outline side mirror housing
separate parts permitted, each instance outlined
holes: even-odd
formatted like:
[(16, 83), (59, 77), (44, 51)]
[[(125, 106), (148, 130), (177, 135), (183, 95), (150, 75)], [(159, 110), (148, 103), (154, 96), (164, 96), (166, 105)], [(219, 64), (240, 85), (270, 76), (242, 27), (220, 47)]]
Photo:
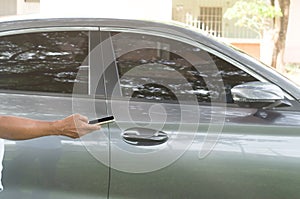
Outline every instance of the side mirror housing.
[(291, 103), (286, 100), (285, 101), (284, 92), (279, 87), (273, 84), (266, 82), (262, 82), (256, 81), (254, 82), (249, 82), (233, 87), (231, 90), (234, 102), (240, 106), (241, 107), (245, 107), (263, 109), (271, 109), (277, 107), (286, 107), (291, 106)]

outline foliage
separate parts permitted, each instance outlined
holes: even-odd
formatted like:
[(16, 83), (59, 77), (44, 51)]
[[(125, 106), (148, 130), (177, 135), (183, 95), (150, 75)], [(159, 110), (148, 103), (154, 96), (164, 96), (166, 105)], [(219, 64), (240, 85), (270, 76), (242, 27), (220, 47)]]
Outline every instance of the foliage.
[(230, 20), (235, 19), (238, 21), (235, 24), (235, 25), (248, 28), (256, 32), (261, 36), (263, 31), (272, 28), (270, 21), (274, 18), (277, 17), (281, 17), (282, 13), (280, 9), (275, 7), (270, 4), (269, 0), (239, 0), (230, 8), (228, 8), (224, 15), (224, 18), (226, 18)]
[(286, 70), (287, 72), (296, 73), (300, 73), (300, 64), (298, 63), (288, 63), (286, 66)]

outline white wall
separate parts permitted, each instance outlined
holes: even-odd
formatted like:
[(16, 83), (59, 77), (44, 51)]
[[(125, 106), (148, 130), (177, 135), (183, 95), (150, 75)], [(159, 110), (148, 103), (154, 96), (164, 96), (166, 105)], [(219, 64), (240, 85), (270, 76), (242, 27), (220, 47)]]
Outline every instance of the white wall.
[(17, 13), (16, 4), (17, 6), (16, 1), (16, 0), (0, 0), (0, 16), (10, 15), (14, 15)]
[(30, 14), (35, 13), (39, 13), (40, 9), (40, 3), (38, 2), (26, 2), (23, 0), (0, 0), (0, 16), (19, 15)]
[(290, 11), (290, 17), (288, 29), (287, 38), (286, 48), (285, 57), (285, 61), (288, 62), (300, 63), (300, 21), (299, 23), (300, 15), (299, 9), (300, 7), (300, 0), (291, 0)]
[(80, 16), (95, 17), (118, 18), (148, 19), (161, 20), (170, 20), (172, 16), (172, 0), (83, 0), (85, 1), (80, 0), (76, 1), (72, 0), (40, 0), (41, 4), (41, 15), (64, 16)]
[(40, 11), (40, 3), (38, 2), (26, 2), (23, 0), (17, 0), (17, 14), (20, 15), (28, 14), (39, 13)]

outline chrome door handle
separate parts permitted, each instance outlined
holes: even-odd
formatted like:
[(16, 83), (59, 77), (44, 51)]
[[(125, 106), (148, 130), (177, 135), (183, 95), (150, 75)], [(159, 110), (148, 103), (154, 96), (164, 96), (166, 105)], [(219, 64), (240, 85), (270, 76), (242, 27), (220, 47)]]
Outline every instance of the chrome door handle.
[(168, 136), (165, 132), (157, 130), (146, 128), (137, 127), (133, 127), (125, 130), (122, 135), (123, 140), (127, 143), (133, 145), (145, 146), (158, 145), (164, 143), (168, 140)]

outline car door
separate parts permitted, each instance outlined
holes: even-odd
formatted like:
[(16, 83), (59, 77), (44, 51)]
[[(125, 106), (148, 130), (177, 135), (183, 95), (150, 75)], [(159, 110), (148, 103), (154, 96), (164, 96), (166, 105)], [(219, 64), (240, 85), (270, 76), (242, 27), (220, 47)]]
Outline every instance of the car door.
[(231, 90), (234, 86), (256, 81), (269, 82), (262, 74), (258, 74), (222, 53), (192, 40), (182, 37), (178, 37), (164, 31), (103, 28), (103, 32), (109, 35), (105, 42), (107, 52), (113, 50), (112, 60), (106, 63), (116, 63), (106, 65), (106, 81), (108, 85), (108, 111), (115, 116), (116, 122), (110, 125), (111, 170), (109, 198), (233, 198), (296, 198), (299, 194), (300, 179), (299, 174), (300, 169), (299, 148), (300, 141), (299, 132), (300, 115), (298, 102), (286, 93), (286, 100), (290, 101), (293, 107), (262, 110), (255, 108), (240, 107), (234, 103)]
[[(106, 108), (103, 79), (97, 81), (97, 85), (94, 85), (93, 74), (101, 69), (98, 59), (99, 55), (94, 50), (100, 41), (99, 27), (56, 27), (44, 28), (29, 28), (5, 32), (1, 33), (0, 41), (1, 45), (0, 50), (0, 97), (1, 115), (11, 115), (42, 120), (55, 120), (62, 119), (74, 113), (79, 113), (92, 119), (106, 115)], [(85, 136), (79, 139), (72, 139), (61, 136), (52, 136), (23, 141), (5, 141), (5, 156), (3, 164), (3, 179), (4, 191), (0, 193), (1, 198), (13, 199), (30, 198), (68, 199), (83, 198), (92, 199), (107, 198), (108, 190), (108, 178), (109, 170), (107, 166), (94, 158), (91, 149), (101, 155), (103, 162), (108, 162), (108, 147), (107, 128), (103, 126), (101, 130)], [(100, 142), (96, 149), (93, 148), (94, 142)], [(99, 85), (98, 91), (94, 89)]]

